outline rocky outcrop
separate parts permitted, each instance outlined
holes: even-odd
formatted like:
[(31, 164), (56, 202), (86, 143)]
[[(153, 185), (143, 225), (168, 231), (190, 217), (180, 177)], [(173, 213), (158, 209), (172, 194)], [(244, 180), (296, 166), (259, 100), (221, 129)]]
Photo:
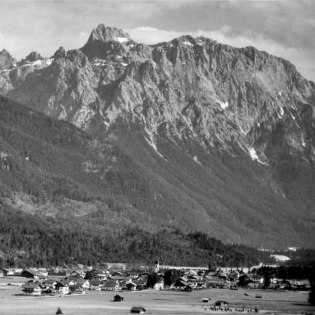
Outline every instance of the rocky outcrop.
[(6, 49), (2, 49), (4, 50), (0, 51), (0, 71), (7, 70), (13, 67), (16, 62), (16, 61), (10, 54)]

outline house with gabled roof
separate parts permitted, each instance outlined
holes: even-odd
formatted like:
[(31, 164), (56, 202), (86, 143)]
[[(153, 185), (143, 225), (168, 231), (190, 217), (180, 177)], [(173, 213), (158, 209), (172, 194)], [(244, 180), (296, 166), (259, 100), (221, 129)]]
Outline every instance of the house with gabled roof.
[(46, 268), (38, 268), (38, 271), (40, 275), (48, 277), (48, 272)]
[(93, 290), (101, 290), (102, 284), (103, 286), (103, 281), (99, 279), (95, 278), (96, 279), (91, 279), (90, 282), (90, 289)]
[(14, 269), (8, 268), (6, 268), (2, 270), (3, 272), (3, 276), (10, 276), (14, 275)]
[(37, 276), (38, 272), (34, 270), (30, 269), (25, 269), (21, 272), (21, 276), (23, 277), (30, 278), (34, 279), (38, 277)]
[(78, 286), (83, 288), (84, 289), (89, 289), (90, 287), (90, 280), (86, 279), (81, 279), (77, 281), (76, 284)]
[(42, 288), (40, 287), (39, 283), (34, 283), (28, 282), (22, 285), (22, 291), (27, 294), (37, 295), (41, 295)]
[(58, 293), (61, 294), (66, 295), (70, 293), (70, 289), (68, 285), (66, 284), (59, 286)]
[(81, 277), (82, 279), (82, 273), (80, 271), (74, 270), (72, 271), (67, 275), (70, 277)]
[(137, 287), (137, 284), (131, 281), (128, 281), (126, 284), (126, 288), (131, 291), (135, 291)]
[(188, 285), (187, 281), (183, 280), (185, 279), (179, 278), (178, 278), (171, 287), (176, 288), (183, 288), (187, 286)]
[(102, 287), (102, 290), (107, 291), (118, 291), (122, 289), (122, 288), (118, 281), (116, 280), (109, 280), (105, 282)]
[(65, 281), (57, 281), (56, 285), (55, 286), (56, 292), (57, 290), (59, 294), (63, 294), (64, 295), (69, 294), (70, 290), (68, 283)]

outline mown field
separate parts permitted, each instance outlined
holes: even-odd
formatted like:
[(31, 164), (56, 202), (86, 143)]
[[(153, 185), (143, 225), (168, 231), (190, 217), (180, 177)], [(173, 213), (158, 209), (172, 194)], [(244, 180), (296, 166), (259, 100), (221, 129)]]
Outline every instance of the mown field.
[[(146, 310), (146, 314), (205, 314), (224, 313), (210, 310), (210, 305), (217, 300), (225, 300), (229, 302), (232, 307), (240, 307), (244, 306), (250, 308), (258, 307), (260, 313), (279, 314), (299, 314), (304, 313), (315, 314), (315, 307), (309, 305), (307, 301), (309, 293), (303, 292), (275, 291), (241, 290), (212, 289), (197, 291), (190, 293), (186, 292), (168, 291), (155, 291), (151, 290), (135, 292), (123, 292), (118, 294), (124, 296), (124, 303), (118, 303), (112, 302), (113, 296), (117, 293), (107, 292), (88, 291), (86, 295), (79, 296), (29, 297), (21, 295), (21, 287), (15, 286), (3, 286), (4, 279), (0, 280), (0, 315), (54, 315), (59, 306), (65, 315), (99, 315), (130, 314), (130, 308), (133, 306), (143, 306)], [(201, 300), (206, 297), (211, 299), (208, 303), (202, 303)], [(254, 298), (257, 293), (262, 295), (262, 299)], [(229, 314), (241, 314), (238, 312), (229, 312)]]

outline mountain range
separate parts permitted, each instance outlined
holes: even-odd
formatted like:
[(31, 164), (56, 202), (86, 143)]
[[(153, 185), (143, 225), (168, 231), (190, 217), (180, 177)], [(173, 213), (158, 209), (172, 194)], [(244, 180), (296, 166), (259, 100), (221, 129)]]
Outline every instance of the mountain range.
[(0, 170), (1, 203), (18, 210), (44, 217), (74, 217), (83, 220), (92, 216), (100, 218), (95, 224), (114, 229), (137, 226), (149, 231), (159, 232), (163, 229), (178, 229), (185, 233), (200, 231), (228, 243), (242, 243), (257, 247), (279, 248), (287, 246), (314, 246), (315, 226), (315, 170), (315, 83), (305, 79), (290, 62), (251, 47), (234, 48), (203, 37), (196, 38), (186, 35), (167, 42), (150, 45), (136, 43), (122, 30), (100, 24), (91, 33), (83, 48), (67, 51), (61, 47), (48, 59), (34, 51), (18, 62), (5, 49), (0, 52)]

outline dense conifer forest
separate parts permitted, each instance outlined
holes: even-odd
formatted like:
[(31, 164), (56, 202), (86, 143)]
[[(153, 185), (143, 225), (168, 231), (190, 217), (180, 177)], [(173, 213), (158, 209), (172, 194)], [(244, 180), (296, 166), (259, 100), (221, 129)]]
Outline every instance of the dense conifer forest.
[(268, 255), (246, 246), (234, 245), (225, 245), (220, 241), (199, 232), (186, 235), (178, 231), (161, 231), (157, 233), (150, 233), (139, 228), (128, 228), (124, 230), (105, 231), (92, 220), (83, 222), (79, 220), (61, 219), (49, 217), (43, 218), (11, 209), (7, 206), (0, 205), (0, 263), (1, 267), (8, 267), (19, 266), (23, 267), (32, 266), (50, 266), (77, 263), (89, 265), (105, 262), (123, 262), (145, 264), (150, 264), (157, 259), (166, 264), (188, 266), (232, 266), (247, 266), (255, 264), (261, 261), (268, 261)]

